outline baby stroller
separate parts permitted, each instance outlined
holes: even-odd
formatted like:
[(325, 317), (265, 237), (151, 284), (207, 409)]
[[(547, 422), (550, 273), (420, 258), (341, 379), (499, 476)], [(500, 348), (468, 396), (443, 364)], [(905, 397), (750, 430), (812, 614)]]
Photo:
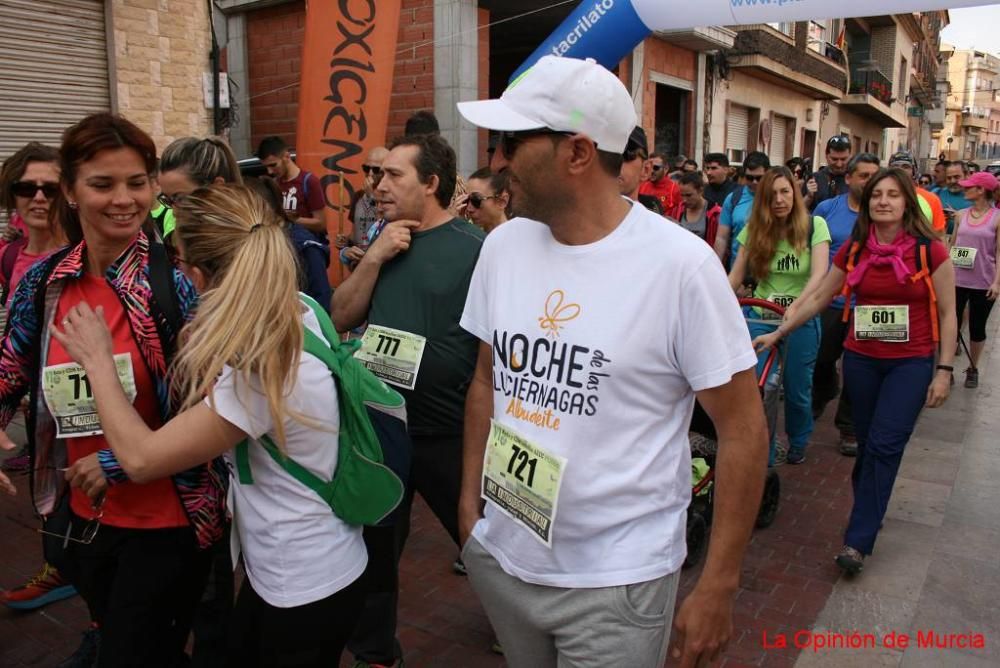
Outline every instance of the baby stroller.
[[(687, 538), (688, 554), (682, 568), (689, 568), (700, 562), (707, 548), (709, 529), (712, 520), (715, 476), (714, 468), (717, 449), (717, 437), (714, 425), (700, 405), (696, 402), (689, 433), (692, 461), (692, 499), (687, 516)], [(758, 378), (758, 386), (764, 407), (769, 437), (776, 431), (781, 382), (784, 366), (784, 347), (780, 344), (770, 350)], [(780, 478), (774, 467), (768, 467), (762, 498), (756, 521), (756, 528), (768, 528), (776, 519), (780, 498)], [(739, 300), (741, 307), (760, 307), (768, 316), (762, 320), (769, 323), (784, 316), (784, 309), (776, 304), (762, 299), (747, 298)], [(753, 313), (748, 308), (744, 308), (745, 313)], [(747, 322), (761, 322), (749, 318)]]

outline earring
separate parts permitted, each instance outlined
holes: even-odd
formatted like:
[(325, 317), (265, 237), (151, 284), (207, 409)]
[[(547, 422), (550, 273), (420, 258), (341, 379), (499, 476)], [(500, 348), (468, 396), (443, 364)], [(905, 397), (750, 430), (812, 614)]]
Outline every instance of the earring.
[(75, 210), (78, 208), (78, 204), (74, 201), (70, 201), (69, 203), (68, 201), (68, 205), (71, 209)]

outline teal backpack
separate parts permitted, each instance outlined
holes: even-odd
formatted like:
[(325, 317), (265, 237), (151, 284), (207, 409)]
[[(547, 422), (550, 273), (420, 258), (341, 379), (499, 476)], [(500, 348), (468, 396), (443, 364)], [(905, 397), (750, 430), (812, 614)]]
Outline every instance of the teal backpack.
[[(341, 342), (327, 313), (310, 297), (300, 293), (301, 300), (310, 306), (320, 323), (323, 339), (306, 327), (304, 333), (304, 352), (318, 358), (328, 367), (336, 383), (340, 422), (338, 464), (332, 480), (326, 481), (282, 453), (272, 439), (265, 435), (258, 441), (275, 462), (293, 477), (320, 496), (340, 519), (351, 525), (377, 525), (387, 523), (403, 499), (409, 472), (412, 445), (407, 432), (405, 402), (402, 396), (368, 371), (353, 355), (361, 341)], [(253, 484), (249, 455), (250, 442), (245, 440), (236, 447), (237, 476), (241, 484)]]

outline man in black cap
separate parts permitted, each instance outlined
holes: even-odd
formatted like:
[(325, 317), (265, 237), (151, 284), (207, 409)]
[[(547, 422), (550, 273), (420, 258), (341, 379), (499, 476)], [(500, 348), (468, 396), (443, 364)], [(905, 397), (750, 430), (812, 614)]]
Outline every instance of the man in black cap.
[(620, 193), (624, 196), (641, 203), (650, 210), (663, 215), (663, 211), (657, 198), (649, 195), (639, 195), (639, 188), (641, 183), (649, 179), (651, 172), (648, 157), (648, 143), (646, 133), (642, 127), (636, 126), (630, 135), (627, 146), (623, 154), (623, 163), (618, 180)]

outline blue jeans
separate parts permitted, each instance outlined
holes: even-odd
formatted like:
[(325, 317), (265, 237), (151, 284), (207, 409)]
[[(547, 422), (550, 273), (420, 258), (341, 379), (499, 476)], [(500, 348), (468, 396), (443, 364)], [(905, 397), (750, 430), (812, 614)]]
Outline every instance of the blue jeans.
[(843, 542), (866, 555), (872, 553), (879, 528), (884, 516), (903, 454), (926, 398), (926, 394), (934, 373), (934, 356), (896, 359), (879, 359), (845, 350), (843, 362), (844, 381), (851, 398), (858, 452), (852, 475), (854, 502)]
[[(785, 401), (785, 429), (789, 439), (790, 448), (800, 450), (806, 447), (814, 426), (812, 414), (812, 393), (813, 373), (821, 338), (820, 324), (818, 316), (808, 321), (784, 339), (785, 356), (783, 382)], [(771, 324), (752, 322), (748, 324), (752, 338), (772, 332), (776, 329), (778, 322)], [(758, 378), (762, 371), (767, 355), (766, 351), (759, 355), (757, 370)], [(772, 462), (776, 434), (771, 433), (771, 458)]]

